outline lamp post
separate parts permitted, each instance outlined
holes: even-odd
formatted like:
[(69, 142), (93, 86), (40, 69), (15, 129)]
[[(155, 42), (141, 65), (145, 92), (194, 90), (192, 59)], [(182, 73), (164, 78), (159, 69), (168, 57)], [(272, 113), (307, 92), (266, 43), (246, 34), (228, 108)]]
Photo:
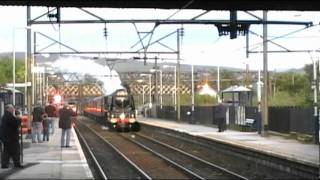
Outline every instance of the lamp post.
[(16, 28), (14, 28), (13, 31), (13, 73), (12, 71), (13, 75), (12, 73), (13, 77), (13, 90), (12, 103), (14, 107), (15, 105), (15, 32)]
[[(12, 99), (12, 103), (15, 107), (15, 78), (16, 80), (15, 73), (16, 65), (15, 48), (15, 33), (16, 33), (15, 31), (19, 29), (25, 29), (27, 30), (32, 28), (28, 26), (29, 27), (14, 27), (13, 30), (13, 55), (12, 53), (13, 61), (13, 70), (12, 74), (13, 80), (13, 92)], [(24, 72), (25, 78), (25, 97), (24, 101), (25, 101), (24, 105), (26, 105), (26, 100), (27, 94), (26, 96), (27, 82), (27, 63), (26, 52), (25, 55), (25, 74)]]
[(258, 125), (257, 131), (258, 129), (258, 134), (260, 134), (261, 136), (262, 130), (262, 123), (263, 125), (262, 121), (261, 102), (261, 80), (260, 67), (258, 70), (258, 75), (257, 90), (257, 94), (258, 110), (258, 117), (257, 124), (258, 122), (257, 127)]
[[(16, 103), (14, 102), (16, 101), (15, 98), (15, 60), (16, 62), (15, 55), (15, 33), (16, 29), (24, 29), (29, 30), (32, 28), (28, 26), (29, 27), (14, 27), (13, 30), (13, 60), (12, 58), (13, 64), (13, 73), (12, 71), (13, 79), (13, 87), (12, 100), (12, 104), (14, 107)], [(26, 96), (27, 96), (26, 92), (27, 82), (26, 83), (27, 75), (27, 59), (25, 54), (25, 93), (24, 95), (25, 99), (25, 103), (23, 104), (26, 104)], [(23, 148), (21, 148), (20, 150), (21, 158), (22, 163), (23, 161)], [(23, 147), (23, 143), (22, 136), (21, 137), (21, 142), (20, 146)], [(26, 53), (27, 55), (27, 52)]]
[(27, 68), (27, 52), (25, 52), (25, 58), (24, 56), (25, 60), (24, 58), (25, 63), (24, 61), (25, 70), (24, 77), (25, 75), (24, 79), (25, 81), (24, 96), (24, 107), (25, 105), (24, 109), (24, 112), (27, 113), (27, 99), (28, 101), (27, 94), (27, 83), (28, 85), (27, 80), (28, 73)]
[(313, 89), (313, 98), (314, 114), (313, 114), (315, 125), (315, 135), (314, 133), (315, 139), (314, 137), (315, 144), (319, 144), (319, 111), (318, 102), (319, 84), (319, 74), (318, 74), (320, 70), (319, 62), (319, 58), (317, 59), (315, 59), (310, 55), (312, 61), (313, 67), (313, 79), (311, 89)]
[(191, 99), (192, 103), (190, 104), (192, 104), (191, 111), (191, 122), (194, 123), (194, 66), (192, 62), (191, 67), (191, 87), (192, 101)]
[(219, 104), (221, 100), (220, 99), (220, 67), (218, 64), (217, 69), (217, 87), (218, 99)]
[(36, 104), (35, 103), (35, 89), (36, 91), (35, 87), (36, 89), (35, 85), (36, 87), (35, 80), (35, 76), (36, 68), (34, 64), (34, 56), (32, 59), (31, 67), (32, 65), (31, 71), (32, 69), (32, 79), (31, 77), (32, 84), (31, 82), (32, 86), (31, 96), (32, 94), (31, 98), (32, 96), (32, 105)]
[(139, 84), (142, 84), (142, 102), (142, 106), (144, 106), (145, 102), (145, 88), (147, 85), (141, 83), (145, 82), (144, 81), (143, 79), (139, 79), (137, 80), (136, 80)]
[(38, 76), (39, 89), (38, 93), (39, 97), (39, 103), (40, 101), (42, 106), (42, 74), (43, 74), (41, 70), (43, 68), (39, 66), (38, 65), (39, 69)]
[(177, 84), (177, 80), (176, 76), (177, 76), (176, 66), (164, 65), (163, 64), (163, 68), (174, 68), (174, 108), (176, 112), (177, 108), (177, 98), (176, 94), (177, 86), (176, 88)]
[[(263, 23), (263, 82), (262, 101), (262, 116), (261, 135), (263, 136), (267, 136), (268, 134), (267, 128), (268, 124), (268, 87), (267, 83), (268, 79), (268, 47), (267, 34), (268, 36), (267, 29), (267, 24), (265, 23)], [(267, 20), (267, 11), (263, 11), (263, 22), (266, 22)]]
[[(45, 67), (39, 66), (38, 62), (35, 67), (34, 65), (32, 71), (33, 77), (32, 81), (35, 85), (35, 88), (34, 86), (32, 91), (33, 97), (33, 103), (40, 103), (40, 101), (42, 105), (43, 101), (43, 96), (45, 85), (44, 81)], [(36, 98), (35, 100), (35, 96), (36, 94)], [(33, 74), (37, 73), (36, 74), (36, 75)]]
[[(142, 84), (142, 108), (144, 116), (146, 116), (146, 110), (144, 104), (145, 106), (145, 88), (148, 86), (144, 84)], [(140, 79), (136, 81), (139, 83), (143, 83), (145, 81), (142, 79)]]
[(44, 65), (42, 73), (42, 95), (41, 93), (42, 101), (42, 105), (45, 105), (46, 103), (46, 97), (45, 99), (46, 95), (46, 78), (45, 74), (46, 72), (46, 68)]
[(160, 69), (150, 69), (150, 71), (151, 73), (156, 72), (160, 72), (160, 107), (162, 110), (162, 101), (163, 103), (162, 96), (162, 70)]
[(142, 103), (144, 106), (145, 102), (145, 87), (148, 85), (142, 85)]
[(46, 87), (45, 89), (46, 91), (45, 95), (46, 103), (49, 103), (49, 99), (48, 92), (49, 92), (48, 79), (49, 79), (47, 75), (46, 79), (46, 83), (45, 81)]
[(149, 107), (151, 110), (152, 106), (152, 102), (151, 91), (151, 74), (148, 75), (149, 79)]
[(163, 86), (162, 82), (163, 84), (162, 80), (163, 76), (162, 78), (162, 70), (160, 70), (160, 78), (161, 76), (160, 81), (160, 107), (162, 110), (163, 102), (163, 96), (162, 98), (163, 94)]

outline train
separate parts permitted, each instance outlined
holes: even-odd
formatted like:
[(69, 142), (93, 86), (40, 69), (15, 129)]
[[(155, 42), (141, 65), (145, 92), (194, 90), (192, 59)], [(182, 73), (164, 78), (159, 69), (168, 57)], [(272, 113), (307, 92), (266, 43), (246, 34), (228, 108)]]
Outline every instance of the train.
[[(20, 114), (21, 116), (21, 130), (23, 134), (28, 134), (31, 132), (30, 123), (28, 120), (28, 115), (22, 110), (26, 108), (25, 105), (25, 101), (24, 99), (25, 95), (20, 91), (16, 89), (3, 87), (0, 87), (0, 105), (1, 109), (0, 110), (1, 116), (3, 115), (4, 111), (4, 106), (8, 104), (15, 104), (16, 114)], [(13, 91), (15, 94), (15, 103), (13, 103)]]
[(11, 88), (0, 87), (0, 102), (3, 102), (4, 105), (9, 104), (13, 104), (13, 93), (14, 91), (15, 93), (15, 107), (19, 109), (25, 108), (24, 107), (24, 95), (21, 91), (17, 90), (14, 90)]
[(130, 93), (126, 88), (116, 89), (118, 90), (109, 95), (105, 95), (93, 98), (89, 100), (84, 104), (84, 108), (83, 112), (84, 116), (97, 120), (97, 121), (113, 130), (120, 131), (140, 131), (140, 125), (136, 117), (136, 111), (133, 97)]

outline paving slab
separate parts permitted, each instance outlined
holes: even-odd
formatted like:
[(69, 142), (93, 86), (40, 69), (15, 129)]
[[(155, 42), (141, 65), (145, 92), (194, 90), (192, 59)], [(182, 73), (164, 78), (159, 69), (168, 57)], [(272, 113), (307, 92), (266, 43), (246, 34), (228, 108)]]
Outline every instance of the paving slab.
[[(70, 142), (71, 148), (61, 148), (60, 142), (62, 129), (55, 128), (55, 133), (49, 136), (49, 141), (44, 141), (41, 143), (32, 143), (29, 137), (24, 136), (23, 140), (24, 144), (23, 155), (23, 161), (24, 169), (16, 168), (0, 169), (0, 179), (94, 179), (85, 157), (76, 134), (72, 127)], [(57, 127), (57, 121), (55, 125)]]

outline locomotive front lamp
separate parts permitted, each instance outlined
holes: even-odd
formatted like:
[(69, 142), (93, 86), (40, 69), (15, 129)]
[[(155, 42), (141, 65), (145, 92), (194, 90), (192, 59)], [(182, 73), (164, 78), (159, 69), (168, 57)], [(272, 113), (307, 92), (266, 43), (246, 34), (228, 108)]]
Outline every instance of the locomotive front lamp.
[(112, 117), (110, 121), (112, 122), (110, 123), (116, 123), (117, 121), (117, 119), (113, 118)]
[(129, 123), (134, 123), (136, 120), (137, 119), (131, 118), (129, 119)]
[(125, 118), (125, 114), (123, 113), (121, 113), (119, 117), (120, 117), (121, 120), (124, 120)]

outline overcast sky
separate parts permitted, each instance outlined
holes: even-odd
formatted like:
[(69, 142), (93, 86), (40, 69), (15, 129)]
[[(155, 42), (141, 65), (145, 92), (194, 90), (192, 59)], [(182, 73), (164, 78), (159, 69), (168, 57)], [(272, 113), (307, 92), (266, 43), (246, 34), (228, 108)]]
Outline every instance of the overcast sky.
[[(249, 63), (249, 69), (262, 69), (262, 54), (250, 54), (249, 58), (246, 58), (245, 47), (245, 36), (240, 36), (236, 39), (230, 40), (229, 36), (223, 36), (219, 37), (217, 28), (213, 25), (183, 25), (185, 31), (182, 44), (181, 56), (184, 63), (188, 63), (217, 66), (224, 66), (241, 68), (245, 68), (245, 63)], [(107, 40), (104, 38), (103, 33), (104, 24), (78, 24), (68, 25), (62, 24), (60, 28), (60, 37), (62, 42), (79, 51), (132, 51), (141, 48), (141, 45), (131, 48), (138, 40), (138, 36), (133, 24), (107, 24), (108, 32)], [(320, 12), (277, 11), (277, 12), (270, 11), (268, 14), (268, 20), (303, 21), (312, 21), (315, 26), (291, 34), (287, 36), (283, 35), (305, 28), (304, 26), (281, 25), (269, 25), (268, 32), (268, 39), (272, 39), (276, 38), (274, 42), (290, 50), (312, 50), (320, 48)], [(2, 6), (0, 9), (0, 20), (1, 24), (0, 33), (0, 52), (12, 52), (13, 48), (13, 31), (15, 31), (15, 47), (16, 51), (25, 51), (26, 47), (26, 34), (24, 29), (18, 27), (26, 27), (26, 7), (18, 7)], [(86, 9), (106, 19), (165, 19), (172, 15), (177, 10), (133, 9)], [(269, 70), (280, 70), (292, 68), (299, 68), (304, 66), (304, 64), (312, 62), (310, 56), (314, 58), (319, 57), (319, 53), (315, 54), (301, 53), (269, 53)], [(63, 8), (61, 14), (63, 20), (88, 19), (93, 19), (95, 18), (75, 8)], [(59, 38), (59, 29), (57, 25), (33, 25), (31, 30), (43, 33), (58, 40)], [(156, 40), (172, 32), (181, 27), (181, 25), (160, 25), (154, 32), (151, 42)], [(201, 10), (183, 10), (171, 17), (170, 19), (191, 19), (204, 11)], [(212, 11), (198, 19), (211, 19), (216, 20), (229, 18), (229, 12), (225, 11)], [(262, 39), (250, 33), (250, 48), (255, 50), (262, 51)], [(176, 36), (171, 36), (161, 41), (175, 50), (176, 44)], [(32, 8), (32, 19), (46, 12), (47, 8), (44, 7), (40, 8)], [(37, 46), (39, 50), (51, 43), (44, 38), (37, 37)], [(150, 31), (154, 24), (137, 24), (137, 29), (142, 32)], [(245, 20), (257, 20), (245, 12), (238, 11), (238, 19)], [(249, 30), (262, 35), (262, 25), (251, 25)], [(159, 45), (155, 45), (149, 48), (150, 51), (164, 50), (165, 48)], [(284, 50), (273, 44), (269, 43), (269, 50)], [(251, 13), (262, 18), (262, 11), (252, 11)], [(51, 51), (59, 51), (59, 46), (55, 45), (47, 50)], [(122, 58), (127, 58), (130, 56), (116, 56)], [(49, 20), (45, 16), (42, 20)], [(110, 54), (106, 57), (112, 57)]]

